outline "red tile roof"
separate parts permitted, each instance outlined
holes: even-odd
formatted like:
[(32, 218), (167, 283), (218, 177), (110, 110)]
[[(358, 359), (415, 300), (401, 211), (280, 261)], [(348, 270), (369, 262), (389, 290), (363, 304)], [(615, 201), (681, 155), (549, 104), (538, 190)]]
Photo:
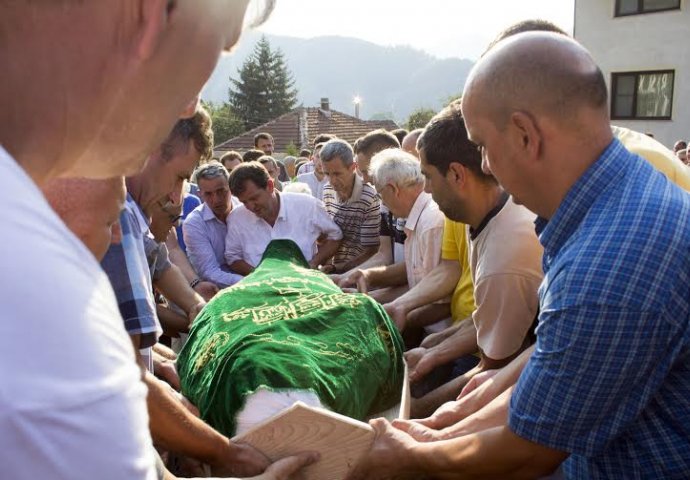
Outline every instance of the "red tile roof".
[(243, 151), (254, 148), (254, 136), (260, 132), (268, 132), (274, 137), (274, 148), (277, 153), (285, 152), (287, 146), (292, 143), (300, 149), (305, 148), (311, 149), (313, 139), (319, 134), (332, 134), (351, 143), (361, 136), (373, 130), (381, 128), (391, 131), (400, 127), (392, 120), (364, 120), (333, 110), (323, 110), (317, 107), (299, 107), (271, 121), (215, 146), (214, 151), (225, 151), (234, 150)]

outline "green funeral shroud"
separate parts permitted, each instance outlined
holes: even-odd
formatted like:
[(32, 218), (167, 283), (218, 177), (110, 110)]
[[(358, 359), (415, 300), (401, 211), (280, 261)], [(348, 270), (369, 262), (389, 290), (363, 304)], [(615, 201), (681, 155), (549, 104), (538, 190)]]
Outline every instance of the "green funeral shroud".
[(183, 394), (199, 408), (202, 419), (227, 436), (235, 435), (235, 416), (243, 408), (246, 397), (262, 386), (274, 391), (289, 390), (310, 390), (317, 394), (323, 405), (338, 413), (360, 420), (396, 405), (400, 401), (403, 378), (402, 341), (397, 329), (381, 306), (364, 294), (344, 294), (325, 274), (309, 268), (298, 246), (290, 240), (274, 240), (269, 245), (258, 268), (241, 282), (218, 293), (207, 305), (195, 321), (188, 340), (177, 361)]

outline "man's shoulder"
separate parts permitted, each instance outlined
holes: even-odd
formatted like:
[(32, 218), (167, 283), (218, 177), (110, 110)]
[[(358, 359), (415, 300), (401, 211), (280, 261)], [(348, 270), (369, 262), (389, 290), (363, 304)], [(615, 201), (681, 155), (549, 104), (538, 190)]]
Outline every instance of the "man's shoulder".
[(242, 204), (241, 205), (235, 206), (228, 215), (226, 222), (229, 227), (233, 226), (237, 227), (237, 226), (255, 222), (259, 218)]
[(370, 183), (363, 183), (362, 188), (359, 199), (359, 201), (367, 205), (380, 204), (380, 199), (376, 190)]
[(445, 222), (445, 215), (441, 211), (438, 205), (431, 199), (421, 214), (418, 222), (422, 231), (439, 228), (444, 228)]
[(205, 203), (202, 203), (196, 207), (188, 214), (183, 223), (183, 225), (190, 224), (197, 224), (203, 220), (203, 214)]

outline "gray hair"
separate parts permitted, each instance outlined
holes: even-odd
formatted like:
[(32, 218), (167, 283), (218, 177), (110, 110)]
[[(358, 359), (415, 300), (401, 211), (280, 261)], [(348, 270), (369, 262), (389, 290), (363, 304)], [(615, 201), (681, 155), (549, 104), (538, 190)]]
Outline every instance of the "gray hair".
[(297, 159), (293, 156), (287, 156), (282, 160), (284, 165), (287, 166), (293, 164), (295, 164)]
[(336, 158), (340, 158), (344, 166), (348, 167), (354, 163), (354, 155), (353, 150), (349, 143), (340, 139), (332, 139), (324, 144), (320, 152), (320, 157), (322, 162), (326, 163)]
[(424, 178), (421, 172), (420, 163), (413, 155), (396, 148), (390, 148), (377, 153), (372, 160), (369, 169), (369, 173), (377, 187), (382, 187), (389, 184), (393, 184), (399, 187), (406, 187), (424, 184)]
[(227, 170), (220, 162), (214, 160), (201, 165), (201, 166), (196, 169), (192, 176), (192, 182), (197, 183), (199, 179), (203, 179), (208, 180), (217, 178), (222, 177), (227, 182), (229, 178), (229, 174)]

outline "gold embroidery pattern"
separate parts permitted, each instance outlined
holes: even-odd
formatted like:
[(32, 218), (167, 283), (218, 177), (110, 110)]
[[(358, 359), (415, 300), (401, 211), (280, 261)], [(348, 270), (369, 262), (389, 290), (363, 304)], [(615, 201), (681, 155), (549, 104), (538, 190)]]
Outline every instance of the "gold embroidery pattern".
[(269, 325), (278, 321), (295, 319), (317, 310), (323, 311), (344, 306), (353, 308), (362, 304), (361, 300), (354, 295), (314, 293), (304, 295), (298, 292), (297, 298), (291, 301), (284, 299), (281, 303), (274, 305), (263, 304), (255, 307), (243, 307), (236, 310), (222, 315), (222, 321), (229, 322), (249, 318), (257, 325)]
[(348, 350), (353, 353), (348, 353), (345, 351), (333, 351), (328, 349), (328, 344), (321, 342), (307, 342), (303, 343), (299, 338), (293, 336), (289, 336), (282, 340), (275, 339), (272, 333), (265, 333), (263, 334), (248, 334), (247, 337), (253, 337), (255, 341), (270, 343), (303, 348), (309, 350), (318, 355), (333, 356), (349, 360), (354, 360), (356, 351), (351, 344), (338, 342), (335, 346), (344, 350)]
[(207, 341), (195, 362), (194, 367), (195, 373), (200, 371), (202, 369), (215, 357), (215, 353), (217, 349), (227, 344), (230, 339), (229, 333), (223, 332), (217, 332)]

